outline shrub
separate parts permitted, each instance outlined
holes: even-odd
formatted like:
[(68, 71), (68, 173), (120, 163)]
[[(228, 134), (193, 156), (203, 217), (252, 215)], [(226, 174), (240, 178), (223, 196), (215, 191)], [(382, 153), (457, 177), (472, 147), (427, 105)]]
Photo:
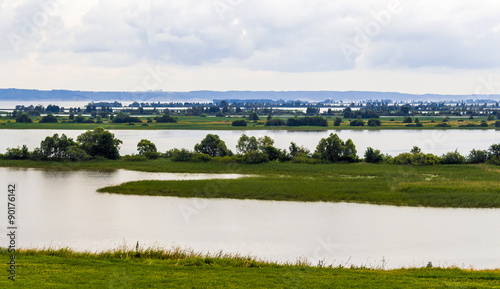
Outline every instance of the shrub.
[(380, 151), (381, 150), (376, 150), (370, 147), (368, 147), (365, 153), (365, 162), (370, 163), (379, 163), (383, 161), (383, 156)]
[(444, 164), (462, 164), (466, 163), (466, 158), (460, 154), (456, 149), (454, 152), (449, 152), (445, 154), (441, 157), (441, 163)]
[(270, 120), (268, 120), (265, 124), (265, 126), (285, 126), (285, 122), (283, 120), (274, 118)]
[(484, 150), (477, 150), (473, 149), (467, 157), (467, 162), (473, 164), (484, 163), (487, 161), (488, 157), (488, 152)]
[[(495, 123), (495, 127), (498, 128), (500, 128), (500, 121), (496, 121)], [(500, 115), (500, 114), (499, 113), (499, 115)]]
[(153, 159), (157, 159), (162, 155), (159, 152), (153, 151), (148, 151), (143, 154), (146, 158), (151, 160)]
[(438, 157), (432, 154), (426, 154), (419, 152), (415, 153), (403, 153), (389, 160), (388, 162), (393, 164), (404, 165), (436, 165), (440, 163), (441, 159)]
[(285, 153), (287, 152), (278, 149), (271, 145), (269, 145), (264, 148), (263, 149), (265, 156), (271, 161), (279, 160), (280, 161), (285, 161), (289, 159), (289, 156)]
[(145, 156), (141, 155), (127, 155), (122, 157), (122, 160), (130, 162), (146, 161), (149, 159)]
[(317, 164), (321, 163), (321, 160), (318, 158), (312, 158), (305, 156), (301, 156), (299, 157), (295, 157), (291, 159), (292, 163), (298, 163), (313, 164)]
[(24, 113), (22, 114), (16, 118), (16, 123), (33, 123), (32, 119), (27, 115), (29, 114)]
[(491, 163), (496, 164), (500, 164), (500, 144), (493, 144), (488, 150), (488, 158)]
[(247, 126), (247, 124), (246, 120), (242, 119), (238, 120), (236, 120), (232, 122), (232, 126), (239, 127), (243, 127)]
[(24, 146), (21, 148), (7, 148), (7, 153), (4, 155), (3, 156), (4, 159), (11, 160), (25, 160), (29, 159), (31, 154), (30, 153), (26, 145), (22, 145)]
[(342, 118), (338, 117), (337, 117), (334, 122), (334, 126), (340, 126), (340, 125), (343, 121), (342, 122)]
[(444, 128), (451, 127), (448, 123), (444, 122), (438, 124), (434, 127), (442, 127)]
[(287, 126), (328, 126), (328, 123), (326, 119), (322, 117), (318, 116), (314, 117), (310, 117), (296, 118), (289, 118), (286, 123)]
[(132, 117), (127, 114), (123, 113), (119, 113), (118, 115), (113, 118), (112, 123), (138, 123), (143, 122), (137, 117)]
[(403, 121), (401, 122), (404, 123), (412, 123), (413, 121), (411, 117), (405, 117)]
[(355, 120), (354, 120), (350, 122), (350, 126), (364, 126), (364, 121), (361, 119), (357, 119)]
[(249, 119), (251, 121), (258, 121), (259, 119), (259, 118), (256, 112), (252, 112), (251, 114), (250, 112)]
[(79, 115), (75, 117), (74, 120), (75, 123), (81, 123), (86, 119), (81, 115)]
[(252, 152), (245, 153), (243, 156), (243, 162), (249, 164), (255, 164), (268, 162), (269, 160), (266, 155), (260, 152), (256, 151), (250, 151)]
[(379, 126), (381, 126), (381, 123), (379, 119), (377, 119), (373, 118), (373, 119), (368, 120), (368, 126), (374, 127)]
[(42, 118), (39, 122), (42, 123), (57, 123), (58, 121), (56, 117), (51, 114), (48, 115), (43, 117)]
[(171, 158), (173, 162), (187, 162), (191, 160), (193, 156), (193, 153), (190, 152), (186, 149), (173, 149), (167, 152), (167, 156)]
[(192, 157), (191, 161), (196, 162), (207, 162), (212, 161), (212, 157), (210, 155), (202, 153), (197, 153)]
[(156, 120), (157, 123), (177, 123), (177, 119), (167, 114), (166, 114), (161, 117), (157, 117)]

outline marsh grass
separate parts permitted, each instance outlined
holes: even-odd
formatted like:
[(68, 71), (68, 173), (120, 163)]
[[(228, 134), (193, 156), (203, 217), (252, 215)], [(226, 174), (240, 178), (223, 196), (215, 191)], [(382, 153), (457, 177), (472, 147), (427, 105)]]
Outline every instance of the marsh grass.
[(331, 202), (351, 202), (407, 206), (415, 206), (469, 208), (500, 208), (500, 170), (498, 166), (482, 164), (472, 165), (402, 166), (398, 165), (357, 163), (349, 164), (340, 163), (326, 164), (281, 163), (275, 162), (259, 164), (247, 164), (225, 163), (213, 161), (204, 163), (174, 162), (163, 158), (158, 160), (134, 161), (118, 160), (114, 161), (100, 160), (72, 162), (24, 161), (0, 160), (0, 167), (37, 168), (55, 170), (98, 170), (105, 171), (122, 169), (152, 172), (234, 174), (253, 175), (257, 177), (231, 180), (169, 181), (149, 181), (128, 183), (113, 187), (102, 188), (100, 192), (143, 195), (189, 197), (249, 199), (314, 202), (318, 201)]
[(257, 165), (247, 165), (239, 167), (239, 173), (259, 175), (259, 176), (228, 180), (153, 181), (145, 181), (131, 182), (112, 187), (100, 188), (99, 192), (106, 193), (161, 196), (172, 196), (190, 198), (221, 198), (313, 202), (349, 202), (404, 206), (449, 207), (458, 208), (500, 208), (500, 172), (487, 165), (459, 165), (414, 167), (410, 166), (359, 164), (326, 164), (317, 165), (278, 163)]
[[(294, 264), (279, 264), (275, 262), (263, 262), (250, 257), (219, 252), (212, 254), (203, 254), (177, 248), (166, 250), (158, 248), (121, 249), (98, 253), (76, 252), (69, 249), (47, 249), (34, 249), (18, 250), (16, 259), (18, 264), (16, 281), (12, 282), (5, 277), (0, 279), (0, 288), (444, 288), (498, 288), (500, 284), (500, 270), (464, 270), (456, 268), (412, 268), (392, 270), (370, 269), (363, 266), (346, 268), (342, 267), (323, 267), (311, 266), (303, 260)], [(5, 260), (10, 257), (6, 249), (0, 249), (0, 256)]]

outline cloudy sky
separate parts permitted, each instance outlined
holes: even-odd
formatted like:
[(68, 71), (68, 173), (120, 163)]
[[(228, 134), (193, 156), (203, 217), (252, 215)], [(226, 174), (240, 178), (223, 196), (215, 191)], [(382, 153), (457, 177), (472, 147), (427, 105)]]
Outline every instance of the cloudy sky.
[(60, 89), (118, 91), (161, 90), (169, 91), (219, 90), (339, 90), (391, 91), (413, 93), (500, 94), (500, 1), (470, 0), (423, 0), (419, 1), (327, 0), (131, 0), (0, 0), (0, 88)]

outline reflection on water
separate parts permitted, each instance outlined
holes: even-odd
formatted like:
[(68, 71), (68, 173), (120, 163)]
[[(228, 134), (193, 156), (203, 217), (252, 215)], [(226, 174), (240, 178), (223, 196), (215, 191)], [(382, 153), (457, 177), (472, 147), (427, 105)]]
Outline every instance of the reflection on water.
[[(185, 247), (204, 252), (215, 252), (220, 251), (254, 255), (261, 259), (292, 262), (304, 257), (313, 263), (323, 260), (327, 264), (381, 266), (384, 259), (388, 268), (407, 266), (425, 266), (430, 260), (434, 265), (485, 268), (497, 268), (500, 251), (500, 210), (486, 209), (438, 209), (397, 207), (339, 203), (307, 203), (242, 200), (209, 200), (160, 197), (128, 196), (96, 193), (96, 188), (142, 179), (201, 179), (215, 177), (210, 175), (170, 174), (135, 172), (122, 170), (110, 172), (80, 171), (67, 172), (24, 169), (0, 168), (1, 186), (6, 188), (8, 182), (17, 182), (19, 186), (19, 244), (24, 247), (69, 247), (77, 249), (94, 251), (117, 248), (124, 245), (134, 247), (137, 241), (143, 246)], [(6, 215), (6, 198), (1, 198), (0, 215)], [(0, 242), (7, 245), (7, 239), (2, 234)], [(223, 178), (235, 178), (239, 175), (224, 175)]]
[[(355, 144), (360, 158), (364, 155), (367, 147), (372, 147), (393, 156), (403, 152), (409, 152), (413, 146), (419, 146), (424, 153), (432, 153), (440, 155), (457, 149), (461, 153), (466, 155), (473, 149), (487, 149), (493, 144), (500, 143), (500, 130), (381, 130), (377, 131), (369, 130), (316, 131), (314, 132), (294, 131), (242, 131), (170, 130), (116, 130), (112, 131), (118, 139), (123, 141), (120, 151), (121, 155), (133, 154), (137, 153), (137, 144), (140, 139), (147, 139), (155, 143), (159, 151), (164, 152), (173, 148), (184, 148), (192, 150), (208, 133), (214, 133), (220, 136), (230, 150), (236, 151), (236, 145), (239, 138), (244, 133), (250, 136), (260, 137), (267, 135), (275, 140), (275, 146), (281, 149), (287, 149), (292, 141), (313, 151), (314, 151), (321, 138), (325, 138), (331, 133), (337, 133), (344, 141), (351, 138)], [(71, 130), (0, 130), (0, 153), (4, 152), (9, 147), (16, 147), (26, 144), (30, 150), (40, 146), (40, 142), (47, 136), (51, 136), (56, 133), (64, 134), (74, 139), (85, 131)]]

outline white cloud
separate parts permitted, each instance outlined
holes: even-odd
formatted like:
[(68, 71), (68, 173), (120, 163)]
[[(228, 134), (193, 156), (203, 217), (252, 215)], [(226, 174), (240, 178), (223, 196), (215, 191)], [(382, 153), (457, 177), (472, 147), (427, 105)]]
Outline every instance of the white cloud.
[[(21, 62), (32, 77), (68, 80), (68, 86), (79, 84), (66, 77), (72, 69), (85, 78), (93, 79), (96, 74), (101, 78), (86, 84), (87, 89), (101, 88), (107, 79), (110, 87), (120, 87), (115, 78), (135, 79), (145, 65), (162, 65), (182, 72), (178, 74), (192, 79), (175, 79), (180, 83), (188, 83), (201, 89), (197, 81), (215, 89), (238, 89), (233, 83), (242, 84), (238, 77), (255, 79), (253, 86), (255, 90), (273, 87), (262, 75), (275, 78), (277, 88), (283, 82), (291, 83), (301, 77), (310, 81), (299, 83), (311, 89), (341, 89), (342, 83), (331, 81), (330, 76), (348, 75), (362, 80), (350, 89), (368, 89), (377, 88), (366, 75), (381, 80), (383, 75), (401, 75), (422, 77), (431, 84), (425, 87), (431, 91), (442, 89), (426, 75), (432, 75), (431, 70), (447, 71), (448, 79), (461, 75), (475, 75), (481, 71), (497, 71), (500, 67), (500, 47), (499, 26), (500, 3), (483, 0), (401, 1), (401, 12), (390, 13), (388, 23), (382, 23), (393, 0), (382, 1), (276, 0), (233, 1), (215, 0), (226, 4), (226, 10), (217, 12), (213, 6), (214, 1), (177, 0), (167, 1), (99, 0), (85, 1), (47, 0), (43, 3), (60, 5), (54, 10), (43, 9), (37, 0), (0, 1), (0, 32), (5, 38), (0, 44), (0, 58), (6, 67), (2, 70), (0, 86), (7, 87), (13, 82), (12, 75), (6, 69), (19, 69)], [(341, 48), (341, 43), (356, 48), (347, 59)], [(218, 79), (208, 78), (188, 71), (212, 72)], [(56, 88), (64, 84), (51, 80), (45, 80), (40, 82)], [(20, 40), (13, 48), (11, 35), (17, 35)], [(398, 84), (392, 89), (390, 85), (383, 86), (389, 90), (404, 89)], [(409, 80), (404, 82), (407, 88), (416, 89)], [(312, 74), (325, 83), (308, 79)], [(29, 86), (37, 81), (26, 80), (24, 86)], [(362, 46), (356, 44), (356, 40), (365, 40)], [(41, 74), (41, 67), (50, 71)], [(177, 85), (188, 91), (187, 85)]]

